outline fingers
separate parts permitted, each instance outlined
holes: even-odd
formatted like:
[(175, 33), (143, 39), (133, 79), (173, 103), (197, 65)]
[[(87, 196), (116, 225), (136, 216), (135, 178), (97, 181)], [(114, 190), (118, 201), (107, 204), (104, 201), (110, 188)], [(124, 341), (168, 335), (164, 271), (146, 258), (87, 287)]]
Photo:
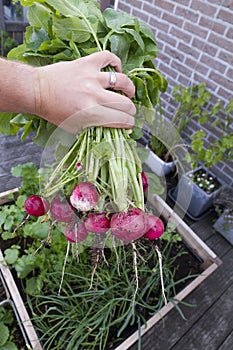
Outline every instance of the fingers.
[(104, 68), (109, 65), (114, 68), (117, 72), (122, 72), (122, 68), (121, 61), (117, 56), (109, 51), (105, 50), (106, 51), (98, 52), (94, 53), (89, 56), (88, 55), (88, 59), (94, 63), (97, 69), (98, 68), (100, 70)]
[[(134, 96), (135, 92), (135, 87), (132, 81), (124, 74), (120, 73), (116, 73), (116, 81), (113, 88), (116, 91), (121, 91), (130, 98), (131, 98)], [(100, 73), (101, 77), (100, 76), (101, 81), (101, 85), (106, 89), (108, 89), (110, 88), (109, 83), (110, 72), (104, 72)]]
[(121, 110), (113, 109), (111, 107), (100, 105), (95, 106), (95, 107), (87, 109), (80, 111), (69, 117), (61, 124), (58, 126), (73, 134), (76, 134), (85, 128), (95, 126), (111, 127), (118, 128), (124, 128), (129, 129), (133, 127), (135, 121), (134, 117), (125, 112)]
[(130, 99), (123, 95), (110, 91), (105, 90), (103, 95), (101, 97), (101, 101), (100, 99), (99, 104), (112, 109), (126, 113), (132, 116), (136, 115), (136, 108), (134, 104)]

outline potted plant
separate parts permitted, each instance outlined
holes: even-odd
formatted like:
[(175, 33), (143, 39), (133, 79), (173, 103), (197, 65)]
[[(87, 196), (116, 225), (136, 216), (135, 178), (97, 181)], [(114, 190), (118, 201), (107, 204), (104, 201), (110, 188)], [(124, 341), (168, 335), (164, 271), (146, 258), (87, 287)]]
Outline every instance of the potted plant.
[[(214, 202), (213, 200), (223, 183), (211, 170), (212, 166), (216, 164), (220, 161), (226, 161), (232, 159), (233, 153), (233, 133), (231, 129), (231, 114), (233, 110), (233, 100), (230, 100), (226, 107), (222, 101), (217, 101), (217, 103), (208, 109), (204, 109), (198, 119), (201, 128), (191, 135), (190, 152), (185, 153), (187, 162), (191, 164), (191, 170), (181, 175), (177, 185), (169, 191), (169, 196), (175, 201), (177, 205), (181, 207), (191, 219), (198, 220), (208, 213), (208, 210), (212, 210), (214, 206)], [(205, 147), (205, 140), (206, 132), (203, 125), (207, 123), (211, 123), (212, 127), (220, 127), (222, 131), (222, 136), (212, 142)]]
[(183, 147), (186, 147), (182, 137), (184, 128), (194, 119), (198, 119), (201, 124), (207, 119), (206, 112), (203, 108), (208, 102), (211, 96), (209, 92), (207, 92), (205, 84), (201, 82), (201, 84), (188, 87), (179, 85), (175, 86), (172, 92), (173, 98), (172, 103), (177, 107), (174, 115), (170, 120), (155, 111), (152, 122), (144, 128), (140, 142), (148, 148), (148, 157), (145, 162), (153, 172), (159, 176), (166, 176), (173, 172), (179, 160), (183, 160)]
[(219, 233), (228, 241), (233, 245), (233, 188), (229, 186), (223, 186), (215, 198), (214, 201), (215, 208), (217, 212), (219, 217), (218, 218), (215, 222), (213, 226), (214, 229)]

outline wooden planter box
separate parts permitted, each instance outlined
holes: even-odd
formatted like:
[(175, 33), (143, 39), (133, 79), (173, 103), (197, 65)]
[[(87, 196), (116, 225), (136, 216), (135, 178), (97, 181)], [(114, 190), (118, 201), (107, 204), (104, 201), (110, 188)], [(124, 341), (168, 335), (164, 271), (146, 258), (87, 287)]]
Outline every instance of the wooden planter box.
[[(183, 240), (193, 252), (196, 255), (203, 261), (202, 267), (203, 271), (202, 274), (197, 277), (186, 287), (176, 295), (177, 302), (182, 300), (207, 278), (221, 264), (221, 260), (216, 255), (190, 228), (158, 195), (149, 195), (148, 201), (166, 221), (175, 225), (178, 233), (182, 236)], [(3, 261), (2, 252), (0, 250), (0, 269), (11, 295), (13, 301), (17, 309), (24, 327), (31, 346), (35, 350), (41, 350), (43, 349), (39, 342), (39, 340), (28, 314), (19, 292), (9, 269)], [(150, 329), (170, 311), (175, 306), (170, 302), (162, 308), (159, 312), (149, 319), (146, 326), (141, 326), (141, 335), (146, 338), (148, 329)], [(133, 346), (137, 349), (138, 331), (136, 331), (117, 347), (115, 350), (126, 350)], [(7, 203), (7, 196), (10, 193), (17, 193), (17, 189), (0, 194), (0, 204)]]

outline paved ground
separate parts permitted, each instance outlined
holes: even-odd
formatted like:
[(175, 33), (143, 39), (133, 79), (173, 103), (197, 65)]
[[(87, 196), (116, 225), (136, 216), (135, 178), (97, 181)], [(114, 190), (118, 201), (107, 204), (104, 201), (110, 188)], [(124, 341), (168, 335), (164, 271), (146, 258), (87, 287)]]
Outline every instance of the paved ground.
[(30, 138), (22, 142), (19, 135), (13, 136), (6, 136), (0, 135), (0, 192), (8, 190), (18, 186), (20, 182), (20, 178), (16, 178), (11, 175), (11, 169), (12, 167), (21, 163), (32, 162), (37, 166), (39, 166), (41, 156), (42, 148), (34, 144)]

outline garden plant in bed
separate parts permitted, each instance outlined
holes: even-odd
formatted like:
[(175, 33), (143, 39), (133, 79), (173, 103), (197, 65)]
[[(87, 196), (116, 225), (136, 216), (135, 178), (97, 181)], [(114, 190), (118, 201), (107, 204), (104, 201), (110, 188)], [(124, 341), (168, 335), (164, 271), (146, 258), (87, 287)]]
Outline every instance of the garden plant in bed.
[[(39, 217), (32, 216), (26, 222), (24, 204), (31, 192), (38, 193), (39, 189), (39, 175), (32, 162), (12, 168), (12, 173), (23, 178), (16, 200), (2, 206), (0, 214), (2, 232), (1, 237), (1, 246), (4, 251), (5, 260), (11, 268), (28, 309), (44, 349), (111, 349), (146, 322), (149, 318), (160, 310), (167, 301), (172, 301), (182, 316), (182, 312), (176, 302), (176, 294), (200, 272), (201, 261), (195, 258), (182, 242), (181, 236), (176, 233), (175, 227), (169, 225), (164, 221), (157, 221), (157, 234), (161, 233), (161, 226), (164, 227), (163, 235), (154, 241), (144, 237), (123, 245), (117, 245), (107, 233), (100, 234), (99, 247), (89, 245), (95, 235), (90, 233), (87, 241), (70, 243), (66, 238), (63, 228), (64, 223), (55, 224), (50, 212)], [(157, 254), (161, 251), (161, 258)]]

